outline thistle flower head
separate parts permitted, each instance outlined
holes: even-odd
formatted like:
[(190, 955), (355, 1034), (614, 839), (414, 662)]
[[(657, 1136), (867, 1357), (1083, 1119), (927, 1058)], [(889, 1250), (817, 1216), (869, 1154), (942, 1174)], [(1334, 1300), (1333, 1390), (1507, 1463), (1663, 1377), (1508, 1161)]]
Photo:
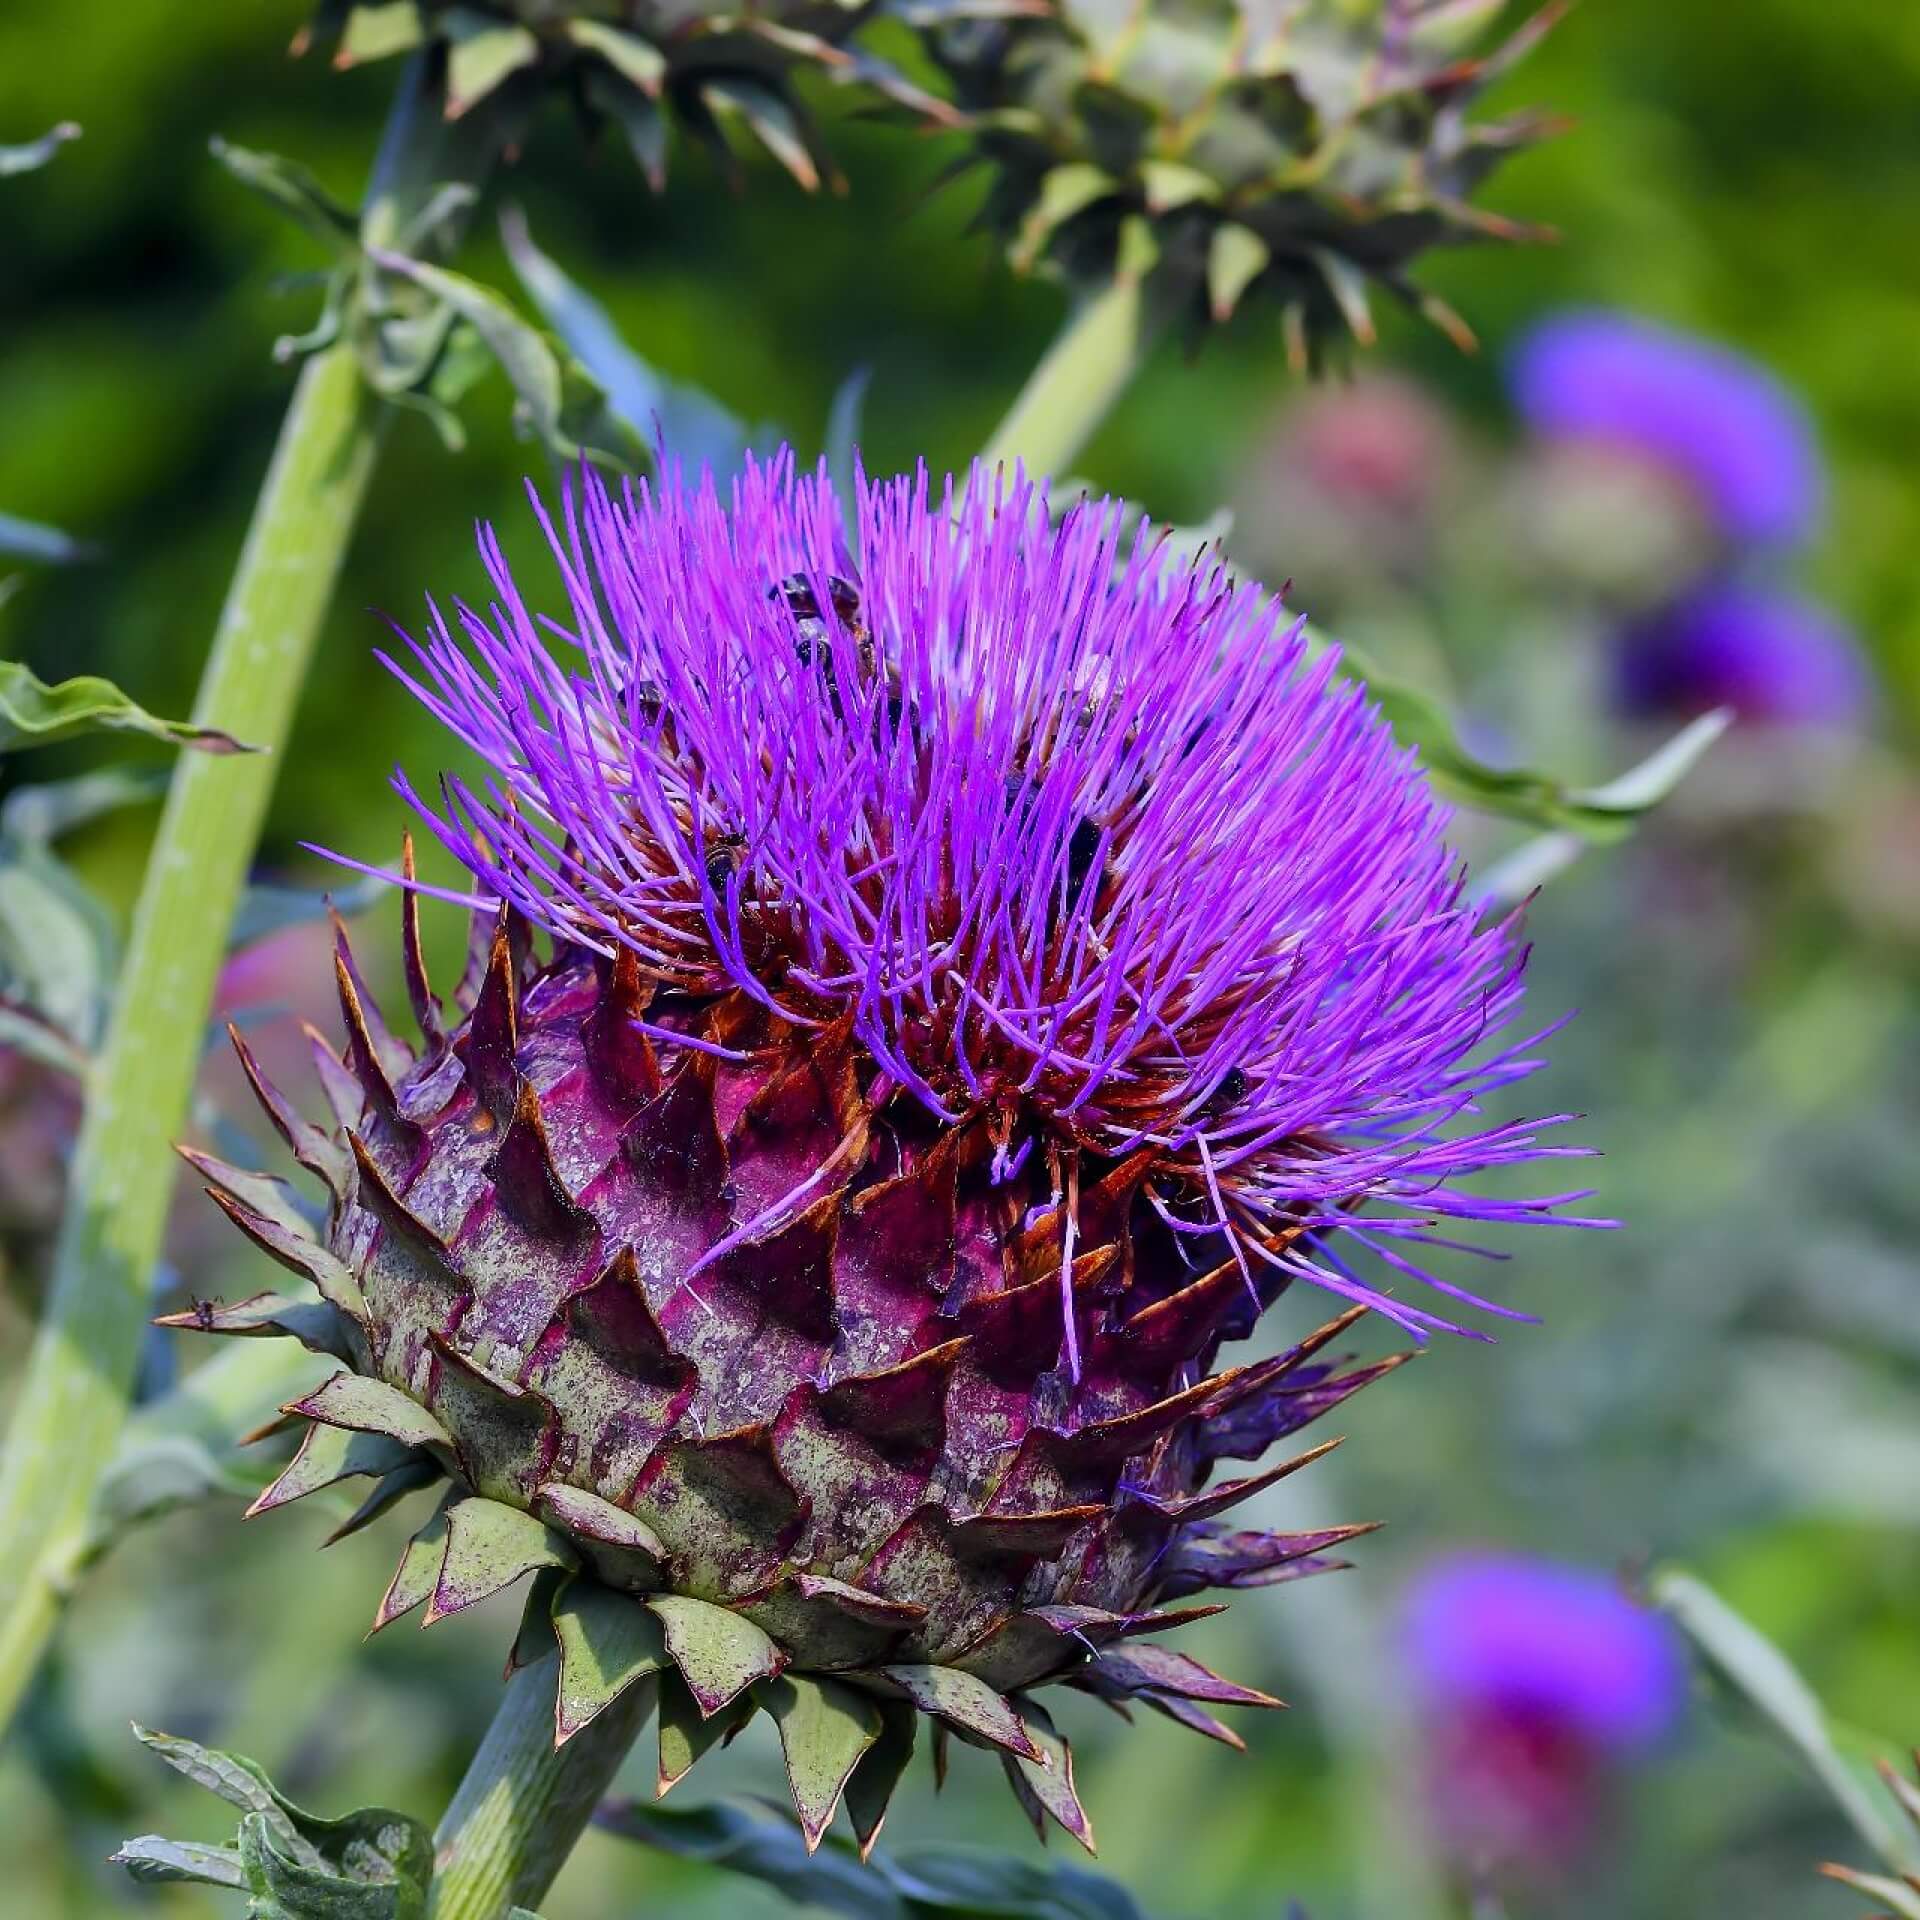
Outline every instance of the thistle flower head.
[(846, 1019), (877, 1072), (934, 1124), (990, 1115), (1002, 1164), (1153, 1152), (1159, 1204), (1178, 1233), (1227, 1233), (1241, 1258), (1354, 1295), (1416, 1325), (1431, 1317), (1367, 1288), (1325, 1238), (1335, 1230), (1411, 1272), (1392, 1247), (1442, 1217), (1497, 1221), (1539, 1215), (1569, 1196), (1516, 1203), (1466, 1192), (1463, 1177), (1554, 1152), (1530, 1125), (1487, 1121), (1479, 1106), (1538, 1064), (1501, 1035), (1519, 1008), (1523, 956), (1511, 923), (1480, 920), (1419, 763), (1273, 598), (1211, 559), (1174, 558), (1144, 528), (1128, 538), (1119, 503), (1084, 501), (1053, 526), (1040, 488), (981, 470), (935, 494), (924, 476), (861, 486), (855, 524), (844, 527), (825, 475), (801, 475), (785, 455), (748, 472), (727, 508), (710, 485), (631, 488), (617, 501), (590, 478), (553, 537), (570, 604), (563, 624), (536, 623), (489, 534), (484, 543), (497, 600), (433, 620), (408, 683), (488, 767), (479, 787), (449, 775), (435, 806), (399, 785), (490, 898), (582, 947), (633, 952), (650, 978), (692, 992), (730, 985), (804, 1030)]
[(1860, 723), (1870, 700), (1870, 673), (1857, 636), (1828, 609), (1780, 588), (1734, 580), (1709, 582), (1633, 624), (1622, 637), (1616, 662), (1620, 701), (1630, 713), (1652, 715), (1697, 713), (1724, 706), (1748, 720), (1783, 727), (1851, 727)]
[(1817, 518), (1823, 485), (1820, 461), (1804, 411), (1784, 386), (1766, 370), (1727, 348), (1623, 313), (1586, 309), (1551, 317), (1523, 340), (1510, 363), (1511, 386), (1520, 412), (1533, 431), (1547, 440), (1590, 444), (1647, 460), (1681, 481), (1718, 537), (1728, 544), (1782, 545), (1805, 538)]
[(1468, 907), (1419, 768), (1266, 595), (1127, 533), (1116, 505), (1085, 502), (1057, 526), (1023, 478), (861, 483), (852, 520), (784, 454), (734, 485), (569, 493), (552, 539), (568, 609), (537, 618), (487, 535), (492, 602), (433, 616), (407, 677), (485, 770), (415, 803), (470, 874), (477, 936), (451, 1021), (427, 981), (410, 864), (402, 936), (417, 1052), (380, 1017), (343, 938), (335, 962), (346, 1048), (313, 1051), (333, 1126), (311, 1124), (241, 1050), (269, 1119), (330, 1197), (320, 1226), (276, 1182), (194, 1155), (229, 1215), (321, 1297), (200, 1307), (177, 1323), (213, 1333), (289, 1332), (344, 1364), (291, 1411), (314, 1424), (259, 1511), (358, 1473), (381, 1476), (350, 1528), (426, 1484), (449, 1482), (380, 1603), (378, 1626), (424, 1603), (432, 1621), (538, 1570), (529, 1629), (559, 1641), (558, 1739), (635, 1685), (658, 1689), (662, 1785), (763, 1709), (778, 1725), (809, 1844), (844, 1803), (870, 1846), (924, 1717), (999, 1756), (1025, 1811), (1092, 1844), (1066, 1741), (1034, 1690), (1057, 1682), (1239, 1744), (1212, 1708), (1278, 1705), (1151, 1637), (1215, 1610), (1170, 1603), (1326, 1571), (1355, 1529), (1232, 1530), (1220, 1516), (1315, 1456), (1214, 1482), (1391, 1370), (1400, 1355), (1349, 1369), (1329, 1349), (1360, 1306), (1263, 1361), (1215, 1366), (1295, 1274), (1424, 1324), (1353, 1271), (1345, 1247), (1403, 1273), (1436, 1222), (1539, 1217), (1555, 1204), (1468, 1198), (1460, 1179), (1555, 1150), (1475, 1110), (1531, 1064), (1495, 1035), (1516, 1010), (1520, 952)]

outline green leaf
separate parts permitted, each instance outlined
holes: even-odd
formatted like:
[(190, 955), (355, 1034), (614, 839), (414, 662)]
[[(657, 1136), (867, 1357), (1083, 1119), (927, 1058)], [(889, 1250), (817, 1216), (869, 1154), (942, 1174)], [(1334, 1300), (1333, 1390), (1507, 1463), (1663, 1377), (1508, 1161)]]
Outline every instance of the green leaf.
[(878, 1850), (864, 1867), (850, 1844), (834, 1836), (811, 1854), (787, 1809), (729, 1801), (686, 1810), (624, 1799), (603, 1805), (596, 1823), (611, 1832), (686, 1859), (700, 1861), (768, 1885), (791, 1901), (848, 1920), (1142, 1920), (1142, 1911), (1123, 1887), (1100, 1875), (1076, 1867), (1047, 1869), (993, 1853), (953, 1848), (921, 1848), (893, 1856)]
[(222, 731), (159, 718), (138, 705), (112, 683), (98, 676), (78, 676), (56, 684), (43, 683), (23, 662), (0, 660), (0, 752), (50, 744), (95, 731), (127, 732), (215, 752), (252, 751)]
[(565, 394), (561, 364), (548, 340), (497, 293), (462, 275), (397, 253), (379, 252), (372, 256), (380, 267), (409, 280), (433, 296), (472, 328), (507, 376), (530, 428), (549, 448), (567, 460), (581, 457), (581, 445), (564, 431), (562, 417)]
[(1013, 263), (1020, 271), (1031, 270), (1060, 226), (1117, 190), (1113, 176), (1089, 162), (1069, 162), (1050, 169), (1042, 178), (1033, 205), (1010, 252)]
[(99, 558), (101, 549), (51, 526), (0, 513), (0, 556), (22, 559), (50, 565), (72, 565)]
[(251, 1500), (264, 1485), (260, 1470), (243, 1465), (238, 1456), (186, 1433), (148, 1433), (119, 1449), (102, 1480), (90, 1512), (86, 1537), (80, 1552), (80, 1565), (92, 1564), (132, 1527), (177, 1509), (220, 1496)]
[(358, 221), (355, 214), (332, 197), (307, 168), (281, 156), (239, 147), (215, 135), (209, 142), (210, 154), (238, 180), (287, 215), (337, 257), (350, 258), (359, 250)]
[(457, 5), (442, 16), (439, 28), (449, 44), (447, 79), (447, 117), (457, 118), (471, 110), (516, 72), (539, 60), (540, 42), (528, 28)]
[(62, 145), (79, 137), (82, 130), (77, 123), (62, 121), (37, 140), (24, 144), (0, 145), (0, 178), (37, 169), (46, 165)]
[(1659, 1573), (1651, 1584), (1652, 1597), (1735, 1692), (1745, 1699), (1797, 1754), (1859, 1834), (1882, 1860), (1899, 1871), (1917, 1865), (1915, 1847), (1882, 1813), (1863, 1781), (1837, 1749), (1825, 1712), (1809, 1686), (1780, 1649), (1697, 1578), (1677, 1569)]
[(879, 1738), (883, 1723), (876, 1703), (867, 1695), (843, 1683), (807, 1675), (786, 1675), (755, 1687), (756, 1695), (777, 1724), (788, 1778), (808, 1846), (817, 1847), (840, 1802), (844, 1788), (860, 1759)]
[(259, 1767), (245, 1758), (135, 1727), (135, 1734), (173, 1768), (241, 1810), (237, 1847), (212, 1847), (147, 1837), (127, 1843), (114, 1858), (139, 1880), (194, 1880), (248, 1891), (253, 1920), (424, 1920), (433, 1867), (432, 1837), (418, 1821), (384, 1808), (363, 1809), (335, 1820), (307, 1813), (280, 1795)]
[(681, 1858), (699, 1861), (765, 1884), (796, 1904), (852, 1920), (909, 1920), (912, 1913), (878, 1867), (863, 1867), (850, 1846), (834, 1838), (811, 1856), (793, 1819), (728, 1801), (684, 1810), (633, 1800), (606, 1802), (596, 1815), (596, 1824), (608, 1831)]
[(565, 347), (604, 396), (608, 406), (646, 448), (658, 441), (694, 473), (709, 465), (722, 486), (738, 469), (749, 446), (770, 436), (751, 434), (743, 422), (704, 390), (663, 377), (624, 341), (605, 310), (534, 243), (522, 212), (509, 208), (500, 222), (503, 243), (524, 289)]
[(0, 840), (0, 995), (16, 1018), (42, 1030), (49, 1047), (57, 1035), (84, 1056), (98, 1043), (117, 962), (117, 939), (105, 908), (64, 864), (47, 851)]
[(1593, 845), (1614, 844), (1628, 836), (1645, 813), (1667, 796), (1728, 725), (1728, 716), (1720, 711), (1695, 720), (1639, 765), (1609, 782), (1589, 787), (1576, 786), (1534, 769), (1499, 769), (1478, 758), (1463, 744), (1444, 706), (1430, 695), (1375, 669), (1356, 649), (1342, 647), (1341, 670), (1363, 683), (1400, 740), (1417, 748), (1438, 790), (1459, 804), (1547, 829), (1574, 832)]
[(246, 1891), (248, 1881), (237, 1850), (230, 1846), (168, 1840), (154, 1834), (128, 1840), (109, 1856), (109, 1863), (122, 1866), (138, 1883), (193, 1883)]

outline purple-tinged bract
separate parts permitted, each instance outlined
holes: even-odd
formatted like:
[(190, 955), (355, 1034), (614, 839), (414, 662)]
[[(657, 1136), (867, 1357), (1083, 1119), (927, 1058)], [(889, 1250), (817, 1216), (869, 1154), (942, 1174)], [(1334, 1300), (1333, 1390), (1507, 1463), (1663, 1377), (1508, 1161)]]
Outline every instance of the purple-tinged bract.
[(763, 1708), (779, 1725), (809, 1842), (842, 1802), (870, 1845), (922, 1717), (1000, 1755), (1023, 1807), (1090, 1842), (1066, 1744), (1033, 1690), (1058, 1681), (1237, 1743), (1214, 1707), (1277, 1704), (1150, 1637), (1214, 1610), (1173, 1603), (1320, 1572), (1353, 1527), (1290, 1535), (1232, 1528), (1221, 1516), (1313, 1455), (1213, 1483), (1220, 1461), (1253, 1461), (1397, 1363), (1347, 1368), (1328, 1350), (1362, 1305), (1268, 1360), (1217, 1364), (1295, 1274), (1418, 1325), (1432, 1316), (1378, 1291), (1446, 1221), (1550, 1217), (1557, 1203), (1470, 1197), (1465, 1176), (1560, 1150), (1477, 1110), (1532, 1064), (1498, 1037), (1521, 992), (1512, 927), (1475, 918), (1419, 766), (1260, 591), (1125, 532), (1117, 505), (1088, 502), (1052, 526), (1036, 488), (988, 474), (932, 497), (923, 478), (862, 486), (854, 524), (786, 456), (746, 472), (726, 509), (709, 487), (570, 494), (554, 544), (569, 598), (563, 620), (534, 616), (487, 535), (494, 602), (433, 619), (409, 677), (485, 767), (420, 809), (471, 873), (477, 938), (450, 1017), (428, 984), (409, 860), (402, 955), (419, 1048), (387, 1027), (342, 940), (335, 967), (347, 1047), (313, 1053), (333, 1124), (313, 1126), (241, 1056), (277, 1129), (331, 1197), (317, 1227), (279, 1183), (195, 1156), (241, 1228), (321, 1292), (320, 1305), (268, 1296), (179, 1317), (204, 1331), (293, 1333), (345, 1367), (291, 1411), (314, 1424), (262, 1510), (356, 1474), (380, 1476), (352, 1526), (428, 1483), (449, 1482), (378, 1610), (441, 1617), (537, 1571), (532, 1607), (559, 1638), (559, 1739), (635, 1685), (658, 1689), (663, 1784)]
[(1789, 591), (1758, 583), (1718, 581), (1706, 584), (1634, 624), (1620, 639), (1616, 675), (1622, 704), (1630, 713), (1665, 716), (1728, 707), (1744, 719), (1774, 726), (1845, 728), (1860, 725), (1870, 703), (1870, 673), (1857, 636), (1829, 610)]
[(1805, 413), (1789, 391), (1766, 370), (1729, 349), (1626, 314), (1603, 310), (1575, 310), (1550, 318), (1524, 339), (1510, 362), (1511, 386), (1520, 412), (1534, 432), (1546, 438), (1597, 444), (1653, 461), (1687, 485), (1715, 534), (1732, 545), (1791, 543), (1807, 536), (1818, 517), (1824, 483), (1821, 463)]

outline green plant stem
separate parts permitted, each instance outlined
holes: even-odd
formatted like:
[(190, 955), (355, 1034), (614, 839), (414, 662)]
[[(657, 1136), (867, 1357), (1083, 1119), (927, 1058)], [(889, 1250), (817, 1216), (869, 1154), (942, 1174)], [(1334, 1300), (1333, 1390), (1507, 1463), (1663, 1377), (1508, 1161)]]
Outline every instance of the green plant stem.
[[(126, 1418), (147, 1312), (149, 1283), (162, 1243), (177, 1170), (170, 1144), (183, 1122), (201, 1055), (207, 1009), (309, 663), (375, 463), (386, 412), (365, 386), (353, 347), (343, 342), (313, 356), (300, 372), (204, 671), (193, 718), (261, 749), (245, 756), (181, 755), (136, 906), (116, 1005), (103, 1050), (93, 1066), (49, 1292), (0, 1465), (0, 1730), (6, 1726), (41, 1655), (85, 1549), (89, 1508)], [(399, 93), (367, 202), (365, 230), (385, 243), (424, 196), (444, 158), (439, 108), (423, 62), (415, 61)]]
[(1097, 292), (1084, 297), (1035, 369), (981, 456), (987, 465), (1022, 461), (1030, 474), (1062, 479), (1140, 368), (1167, 323), (1169, 305), (1146, 278), (1127, 273)]
[(554, 1745), (554, 1709), (559, 1657), (551, 1654), (515, 1672), (487, 1734), (438, 1828), (431, 1920), (502, 1920), (515, 1906), (530, 1907), (542, 1899), (576, 1844), (653, 1708), (654, 1690), (650, 1683), (636, 1684), (558, 1751)]

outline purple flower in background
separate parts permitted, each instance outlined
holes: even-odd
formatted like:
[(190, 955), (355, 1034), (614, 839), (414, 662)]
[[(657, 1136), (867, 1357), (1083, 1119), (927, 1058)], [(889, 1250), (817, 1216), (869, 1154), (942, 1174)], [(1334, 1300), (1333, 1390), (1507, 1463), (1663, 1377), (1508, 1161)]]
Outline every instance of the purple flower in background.
[[(483, 542), (497, 602), (433, 616), (407, 684), (486, 764), (481, 785), (443, 778), (437, 807), (397, 784), (479, 885), (563, 939), (602, 954), (626, 947), (663, 987), (702, 993), (728, 984), (802, 1029), (846, 1021), (883, 1082), (944, 1126), (990, 1118), (1005, 1176), (1087, 1155), (1108, 1166), (1151, 1152), (1153, 1210), (1199, 1254), (1222, 1232), (1253, 1294), (1296, 1274), (1416, 1326), (1449, 1324), (1378, 1293), (1343, 1256), (1362, 1247), (1395, 1274), (1430, 1279), (1412, 1260), (1442, 1220), (1539, 1220), (1584, 1195), (1493, 1199), (1461, 1185), (1483, 1169), (1577, 1152), (1541, 1143), (1539, 1123), (1488, 1121), (1481, 1106), (1539, 1065), (1505, 1030), (1519, 1011), (1523, 957), (1512, 923), (1480, 920), (1419, 761), (1268, 594), (1209, 559), (1175, 560), (1114, 501), (1084, 501), (1055, 526), (1037, 486), (985, 470), (933, 492), (926, 476), (860, 484), (856, 523), (844, 527), (831, 485), (783, 455), (747, 470), (725, 506), (708, 483), (569, 493), (554, 544), (572, 607), (569, 626), (534, 620), (491, 534)], [(665, 1025), (655, 1043), (692, 1044)]]
[(1450, 1852), (1476, 1870), (1557, 1871), (1579, 1854), (1605, 1810), (1610, 1777), (1624, 1762), (1653, 1748), (1675, 1725), (1684, 1703), (1685, 1669), (1667, 1622), (1631, 1599), (1606, 1575), (1529, 1557), (1489, 1553), (1460, 1555), (1429, 1566), (1407, 1593), (1402, 1648), (1422, 1706), (1427, 1803), (1440, 1838)]
[(1809, 422), (1793, 395), (1767, 371), (1727, 348), (1625, 314), (1580, 309), (1547, 319), (1524, 338), (1510, 361), (1510, 384), (1518, 408), (1534, 432), (1547, 440), (1592, 444), (1646, 458), (1684, 483), (1721, 539), (1730, 544), (1783, 545), (1806, 537), (1818, 515), (1824, 477)]
[(1635, 623), (1621, 636), (1616, 657), (1617, 685), (1622, 706), (1632, 714), (1650, 716), (1694, 714), (1725, 705), (1744, 719), (1779, 726), (1850, 727), (1860, 722), (1870, 701), (1870, 673), (1856, 635), (1828, 609), (1788, 591), (1737, 581), (1711, 582)]

